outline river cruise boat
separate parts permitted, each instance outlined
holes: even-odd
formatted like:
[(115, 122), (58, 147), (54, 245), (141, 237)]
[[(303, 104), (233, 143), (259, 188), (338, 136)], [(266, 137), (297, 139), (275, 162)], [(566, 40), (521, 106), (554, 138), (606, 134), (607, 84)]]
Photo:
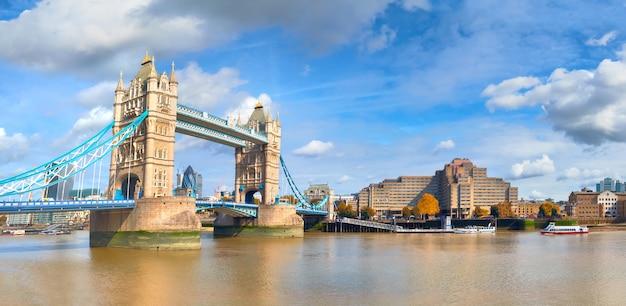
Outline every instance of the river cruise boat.
[(456, 228), (454, 229), (454, 233), (459, 234), (471, 234), (490, 233), (494, 233), (496, 232), (496, 228), (490, 223), (487, 227), (481, 226), (471, 225), (461, 228)]
[(559, 226), (554, 223), (555, 222), (550, 222), (548, 226), (540, 231), (543, 235), (569, 234), (586, 234), (590, 233), (588, 227), (584, 226), (575, 225), (571, 226)]

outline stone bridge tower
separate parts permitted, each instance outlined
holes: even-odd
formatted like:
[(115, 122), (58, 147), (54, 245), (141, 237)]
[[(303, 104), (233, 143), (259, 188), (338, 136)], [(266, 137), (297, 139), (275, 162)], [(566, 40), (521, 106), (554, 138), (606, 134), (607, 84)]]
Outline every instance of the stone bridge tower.
[(235, 184), (235, 201), (239, 203), (254, 203), (254, 196), (258, 191), (261, 196), (259, 204), (272, 204), (279, 193), (280, 156), (281, 126), (279, 118), (273, 120), (269, 112), (265, 113), (262, 104), (258, 102), (246, 125), (248, 127), (256, 131), (267, 134), (268, 140), (268, 144), (261, 145), (248, 142), (246, 148), (235, 148), (235, 161), (236, 165)]
[(132, 136), (127, 139), (111, 153), (109, 188), (107, 198), (126, 199), (153, 198), (164, 196), (172, 196), (174, 169), (174, 149), (178, 94), (178, 87), (173, 64), (171, 73), (169, 77), (165, 73), (157, 74), (153, 60), (146, 54), (137, 73), (132, 79), (128, 88), (124, 89), (121, 73), (115, 93), (114, 106), (114, 122), (113, 133), (117, 133), (145, 111), (149, 111), (148, 116)]

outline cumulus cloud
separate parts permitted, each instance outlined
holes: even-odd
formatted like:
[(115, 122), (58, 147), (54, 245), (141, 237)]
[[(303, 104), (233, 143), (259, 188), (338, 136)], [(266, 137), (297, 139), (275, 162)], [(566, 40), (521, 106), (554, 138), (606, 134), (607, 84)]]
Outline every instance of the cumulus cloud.
[(617, 35), (617, 31), (612, 31), (605, 34), (600, 38), (599, 39), (591, 38), (586, 41), (585, 44), (589, 46), (606, 46), (608, 42), (612, 41)]
[(438, 144), (437, 145), (434, 150), (436, 152), (438, 152), (442, 150), (446, 150), (453, 149), (455, 146), (455, 144), (453, 140), (444, 140), (446, 141), (442, 141)]
[(255, 98), (247, 96), (240, 101), (236, 103), (236, 106), (226, 111), (226, 117), (240, 118), (242, 123), (242, 124), (246, 124), (251, 115), (254, 110), (256, 105), (260, 102), (263, 106), (265, 112), (270, 112), (271, 115), (272, 100), (270, 96), (264, 93)]
[(581, 170), (576, 167), (571, 167), (564, 170), (562, 174), (556, 180), (575, 180), (580, 181), (599, 178), (603, 176), (603, 171), (595, 169), (585, 169)]
[(247, 98), (247, 94), (235, 91), (236, 88), (248, 82), (239, 78), (239, 71), (231, 68), (222, 68), (215, 74), (208, 73), (204, 71), (194, 62), (189, 62), (186, 67), (180, 70), (176, 70), (176, 76), (179, 82), (179, 103), (188, 106), (204, 110), (213, 110), (218, 104), (225, 105), (239, 104)]
[(518, 179), (526, 178), (531, 177), (542, 176), (554, 172), (555, 170), (554, 162), (550, 159), (548, 155), (544, 154), (541, 159), (535, 160), (536, 161), (525, 160), (521, 163), (514, 164), (511, 169), (511, 174), (513, 178)]
[(485, 105), (491, 112), (499, 108), (512, 109), (540, 104), (546, 113), (545, 119), (550, 122), (555, 131), (561, 131), (577, 142), (597, 146), (606, 142), (626, 142), (626, 109), (626, 64), (623, 60), (617, 61), (605, 59), (593, 71), (583, 70), (575, 70), (571, 71), (561, 68), (554, 70), (548, 79), (543, 82), (536, 78), (530, 77), (519, 77), (504, 81), (497, 85), (490, 85), (483, 91), (482, 95), (489, 98)]
[(330, 150), (335, 146), (330, 142), (324, 142), (317, 140), (312, 140), (308, 144), (293, 151), (295, 155), (307, 157), (318, 157), (324, 154)]
[[(333, 0), (317, 1), (315, 6), (305, 2), (286, 0), (255, 2), (243, 1), (209, 1), (181, 0), (176, 2), (161, 0), (116, 0), (91, 2), (67, 0), (41, 1), (33, 9), (22, 12), (18, 18), (0, 23), (0, 37), (12, 44), (0, 44), (0, 57), (27, 66), (48, 71), (73, 71), (93, 78), (93, 72), (111, 73), (126, 64), (136, 62), (136, 56), (144, 51), (147, 45), (155, 53), (169, 56), (178, 52), (189, 52), (225, 44), (236, 39), (243, 33), (265, 28), (279, 28), (292, 37), (296, 37), (309, 51), (324, 52), (336, 46), (347, 44), (357, 39), (362, 31), (366, 31), (378, 15), (382, 14), (393, 0), (371, 1)], [(405, 9), (429, 8), (428, 1), (406, 0), (402, 4)]]
[(11, 162), (20, 160), (29, 150), (31, 143), (35, 141), (38, 135), (31, 136), (33, 137), (28, 137), (20, 133), (12, 134), (14, 135), (8, 135), (4, 128), (0, 128), (0, 164), (3, 164)]
[(545, 199), (546, 197), (546, 195), (545, 194), (541, 192), (536, 190), (532, 190), (530, 196), (531, 199)]

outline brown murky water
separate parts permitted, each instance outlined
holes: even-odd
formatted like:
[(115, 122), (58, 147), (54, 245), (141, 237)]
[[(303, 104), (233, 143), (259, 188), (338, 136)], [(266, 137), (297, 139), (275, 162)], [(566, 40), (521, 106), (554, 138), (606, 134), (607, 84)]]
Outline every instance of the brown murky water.
[(626, 231), (593, 232), (585, 236), (542, 236), (537, 232), (499, 232), (495, 234), (467, 235), (441, 234), (370, 234), (348, 233), (343, 234), (307, 233), (304, 239), (213, 239), (211, 232), (203, 234), (202, 249), (194, 251), (155, 251), (88, 247), (88, 231), (80, 231), (66, 236), (44, 236), (0, 237), (0, 300), (3, 305), (330, 305), (422, 305), (426, 304), (485, 305), (623, 305), (626, 297)]

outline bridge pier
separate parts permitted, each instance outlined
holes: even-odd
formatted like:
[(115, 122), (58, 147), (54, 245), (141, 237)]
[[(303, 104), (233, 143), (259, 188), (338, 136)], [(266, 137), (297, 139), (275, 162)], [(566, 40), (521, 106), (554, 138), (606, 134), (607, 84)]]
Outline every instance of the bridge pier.
[(112, 247), (146, 249), (173, 250), (201, 249), (201, 223), (195, 213), (196, 207), (194, 198), (186, 197), (158, 197), (160, 198), (139, 199), (135, 201), (135, 208), (103, 211), (92, 211), (90, 217), (90, 247)]
[(304, 237), (304, 223), (303, 218), (296, 214), (296, 207), (292, 205), (268, 205), (260, 204), (258, 208), (257, 218), (235, 217), (220, 213), (214, 224), (214, 237), (291, 237), (300, 238)]

